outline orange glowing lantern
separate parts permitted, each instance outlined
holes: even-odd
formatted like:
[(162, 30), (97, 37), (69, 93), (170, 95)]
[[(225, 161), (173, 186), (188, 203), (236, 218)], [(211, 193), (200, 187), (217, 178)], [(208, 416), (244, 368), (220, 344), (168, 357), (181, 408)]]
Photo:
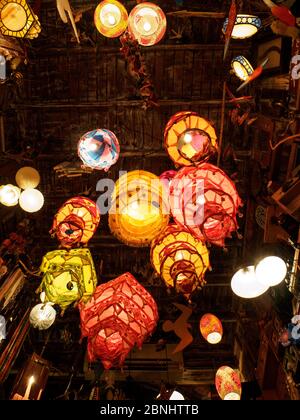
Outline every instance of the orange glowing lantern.
[(234, 370), (227, 366), (223, 366), (218, 369), (215, 379), (215, 384), (217, 391), (219, 395), (222, 400), (240, 400), (242, 391), (241, 386), (241, 382), (239, 372)]
[(119, 277), (97, 287), (91, 299), (85, 304), (79, 304), (80, 312), (82, 336), (88, 337), (88, 357), (89, 361), (93, 361), (100, 358), (105, 368), (105, 369), (122, 366), (128, 354), (136, 344), (140, 348), (147, 337), (152, 333), (156, 326), (158, 318), (157, 306), (151, 295), (137, 281), (130, 273), (125, 273)]
[(223, 334), (223, 329), (221, 321), (214, 315), (209, 313), (208, 313), (204, 315), (203, 315), (200, 321), (200, 331), (202, 335), (206, 341), (211, 344), (216, 344), (220, 342), (222, 338)]
[(203, 161), (205, 161), (217, 151), (217, 138), (216, 133), (210, 122), (204, 118), (200, 117), (197, 113), (188, 111), (182, 111), (173, 115), (166, 125), (164, 133), (164, 139), (165, 147), (170, 157), (177, 166), (191, 166)]
[(103, 0), (97, 7), (95, 11), (94, 17), (94, 21), (97, 29), (101, 34), (107, 37), (113, 38), (119, 36), (126, 30), (128, 22), (128, 16), (126, 8), (119, 2), (115, 0)]

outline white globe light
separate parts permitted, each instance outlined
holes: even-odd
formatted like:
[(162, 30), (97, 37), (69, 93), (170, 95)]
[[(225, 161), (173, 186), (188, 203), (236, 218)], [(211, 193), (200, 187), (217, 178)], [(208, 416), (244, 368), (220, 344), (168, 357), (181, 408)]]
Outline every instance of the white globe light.
[(31, 213), (39, 211), (42, 207), (44, 203), (44, 199), (43, 194), (39, 191), (35, 189), (27, 189), (21, 193), (19, 201), (20, 207), (25, 211)]
[(38, 304), (32, 308), (29, 319), (34, 328), (37, 328), (41, 330), (45, 330), (49, 328), (54, 322), (56, 317), (56, 312), (51, 303), (40, 303), (42, 304)]
[(231, 287), (234, 293), (238, 296), (244, 298), (254, 298), (260, 296), (268, 290), (269, 286), (264, 285), (259, 282), (256, 277), (255, 272), (255, 266), (248, 266), (248, 267), (241, 269), (236, 272), (232, 278), (231, 283)]
[(40, 177), (39, 173), (35, 168), (29, 167), (21, 167), (17, 172), (15, 177), (17, 185), (22, 189), (35, 188), (37, 187), (40, 182)]
[(18, 187), (11, 184), (7, 184), (0, 187), (0, 203), (8, 207), (17, 205), (19, 200), (20, 194), (20, 190)]
[(255, 269), (256, 278), (262, 285), (269, 286), (273, 286), (277, 285), (283, 281), (286, 276), (287, 272), (287, 267), (284, 261), (280, 258), (276, 256), (270, 256), (261, 260), (257, 265)]
[(184, 400), (184, 398), (182, 394), (175, 390), (175, 392), (174, 390), (170, 397), (170, 400)]

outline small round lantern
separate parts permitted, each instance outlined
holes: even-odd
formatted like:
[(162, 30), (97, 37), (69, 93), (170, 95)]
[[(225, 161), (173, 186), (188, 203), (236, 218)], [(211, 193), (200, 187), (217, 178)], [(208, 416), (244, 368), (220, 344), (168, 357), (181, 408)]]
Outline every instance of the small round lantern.
[(62, 246), (69, 248), (75, 245), (82, 244), (87, 244), (94, 234), (100, 222), (100, 213), (95, 202), (85, 197), (74, 197), (65, 202), (61, 208), (58, 211), (54, 218), (52, 228), (50, 233), (56, 235)]
[(270, 285), (266, 285), (259, 282), (255, 274), (255, 266), (249, 266), (239, 270), (233, 275), (231, 282), (231, 286), (232, 290), (237, 296), (248, 299), (254, 298), (258, 297), (267, 291)]
[(205, 244), (195, 238), (186, 230), (176, 225), (169, 225), (165, 231), (157, 238), (153, 242), (151, 246), (151, 258), (152, 264), (156, 271), (163, 279), (167, 287), (173, 287), (177, 292), (182, 293), (189, 298), (190, 294), (198, 288), (204, 287), (205, 282), (204, 275), (209, 265), (209, 254)]
[(235, 74), (240, 80), (245, 81), (251, 76), (254, 71), (253, 67), (252, 66), (248, 60), (243, 56), (237, 56), (232, 60), (231, 65), (233, 70)]
[(128, 20), (128, 16), (126, 8), (119, 2), (115, 0), (105, 0), (100, 3), (97, 7), (95, 11), (94, 18), (95, 25), (97, 29), (100, 33), (106, 37), (112, 38), (120, 36), (127, 28)]
[(133, 8), (129, 15), (128, 25), (128, 29), (131, 35), (138, 41), (140, 45), (145, 46), (150, 46), (158, 43), (163, 37), (165, 33), (167, 24), (166, 16), (160, 7), (152, 3), (148, 2), (144, 2), (139, 4)]
[(170, 157), (177, 166), (191, 166), (206, 160), (217, 151), (217, 138), (216, 133), (209, 121), (197, 115), (197, 113), (188, 111), (182, 111), (173, 115), (166, 125), (164, 133), (164, 141), (165, 147)]
[(53, 303), (49, 302), (45, 303), (42, 303), (38, 304), (32, 308), (29, 319), (31, 324), (34, 328), (38, 328), (40, 330), (45, 330), (51, 327), (55, 320), (56, 316), (56, 312), (54, 308), (52, 307)]
[(120, 149), (119, 143), (117, 138), (114, 133), (109, 130), (105, 129), (97, 129), (87, 133), (79, 139), (78, 148), (78, 154), (80, 158), (87, 167), (94, 169), (108, 171), (111, 166), (116, 163), (119, 157)]
[(17, 205), (19, 200), (21, 191), (18, 187), (11, 184), (6, 184), (8, 185), (4, 185), (0, 186), (0, 203), (4, 205), (9, 207)]
[[(234, 39), (244, 39), (249, 38), (256, 34), (261, 27), (262, 27), (262, 23), (261, 19), (257, 16), (244, 14), (238, 14), (236, 18), (234, 27), (232, 33), (231, 37)], [(226, 33), (227, 28), (229, 19), (227, 18), (224, 23), (223, 28), (223, 33)]]
[(141, 247), (150, 245), (151, 241), (155, 238), (165, 229), (168, 224), (169, 218), (168, 203), (164, 201), (163, 187), (158, 177), (150, 172), (136, 170), (125, 174), (120, 177), (116, 183), (112, 198), (112, 204), (109, 213), (109, 225), (112, 232), (119, 240), (131, 246)]
[(234, 370), (227, 366), (223, 366), (218, 369), (215, 378), (215, 384), (217, 391), (219, 395), (222, 400), (241, 400), (241, 391), (242, 393), (241, 382), (239, 372)]
[(208, 313), (204, 315), (203, 315), (200, 321), (200, 331), (203, 337), (207, 342), (211, 344), (215, 344), (219, 343), (222, 339), (223, 333), (223, 329), (221, 321), (214, 315), (209, 313)]
[(21, 167), (17, 172), (15, 177), (17, 185), (22, 189), (35, 188), (39, 185), (40, 181), (40, 177), (39, 173), (35, 168), (29, 167)]
[(44, 197), (42, 193), (38, 190), (36, 189), (30, 188), (23, 191), (20, 196), (19, 203), (21, 208), (25, 211), (31, 213), (37, 212), (38, 211), (43, 207), (44, 203)]

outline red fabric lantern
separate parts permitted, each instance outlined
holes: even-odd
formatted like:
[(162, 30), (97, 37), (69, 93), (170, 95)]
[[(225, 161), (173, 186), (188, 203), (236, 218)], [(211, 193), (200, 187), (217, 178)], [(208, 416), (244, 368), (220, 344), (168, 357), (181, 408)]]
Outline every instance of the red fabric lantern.
[(200, 321), (200, 331), (202, 335), (206, 341), (211, 344), (216, 344), (220, 342), (222, 338), (223, 333), (223, 329), (221, 321), (214, 315), (209, 313), (208, 313), (204, 315), (203, 315)]
[(79, 305), (80, 311), (82, 336), (88, 337), (88, 357), (89, 361), (93, 361), (100, 358), (106, 370), (113, 366), (119, 367), (123, 364), (126, 357), (135, 344), (140, 348), (147, 337), (152, 333), (156, 326), (158, 318), (158, 312), (156, 303), (150, 294), (137, 281), (130, 273), (125, 273), (117, 278), (97, 287), (93, 296), (86, 305), (82, 304)]
[(58, 211), (54, 218), (53, 224), (50, 233), (55, 234), (63, 247), (70, 248), (75, 245), (86, 244), (90, 240), (97, 228), (100, 221), (100, 213), (95, 202), (85, 197), (78, 197), (74, 197), (65, 202), (61, 208)]
[(241, 201), (234, 184), (231, 180), (220, 168), (208, 163), (204, 163), (196, 167), (186, 167), (179, 170), (177, 174), (171, 182), (170, 191), (170, 201), (171, 211), (176, 222), (182, 226), (187, 227), (193, 235), (200, 239), (205, 240), (219, 246), (224, 246), (225, 237), (231, 237), (231, 232), (237, 230), (237, 224), (236, 217)]
[(234, 370), (228, 366), (223, 366), (218, 369), (215, 378), (215, 384), (217, 391), (219, 395), (222, 400), (240, 400), (241, 396), (242, 389), (240, 376), (239, 371)]

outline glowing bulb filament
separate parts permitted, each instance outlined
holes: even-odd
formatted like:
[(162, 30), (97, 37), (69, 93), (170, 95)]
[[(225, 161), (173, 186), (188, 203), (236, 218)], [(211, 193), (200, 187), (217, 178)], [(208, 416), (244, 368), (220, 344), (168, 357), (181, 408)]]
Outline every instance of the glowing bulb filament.
[(151, 22), (145, 22), (143, 26), (143, 27), (145, 31), (145, 32), (149, 32), (151, 30), (152, 26), (150, 23)]

